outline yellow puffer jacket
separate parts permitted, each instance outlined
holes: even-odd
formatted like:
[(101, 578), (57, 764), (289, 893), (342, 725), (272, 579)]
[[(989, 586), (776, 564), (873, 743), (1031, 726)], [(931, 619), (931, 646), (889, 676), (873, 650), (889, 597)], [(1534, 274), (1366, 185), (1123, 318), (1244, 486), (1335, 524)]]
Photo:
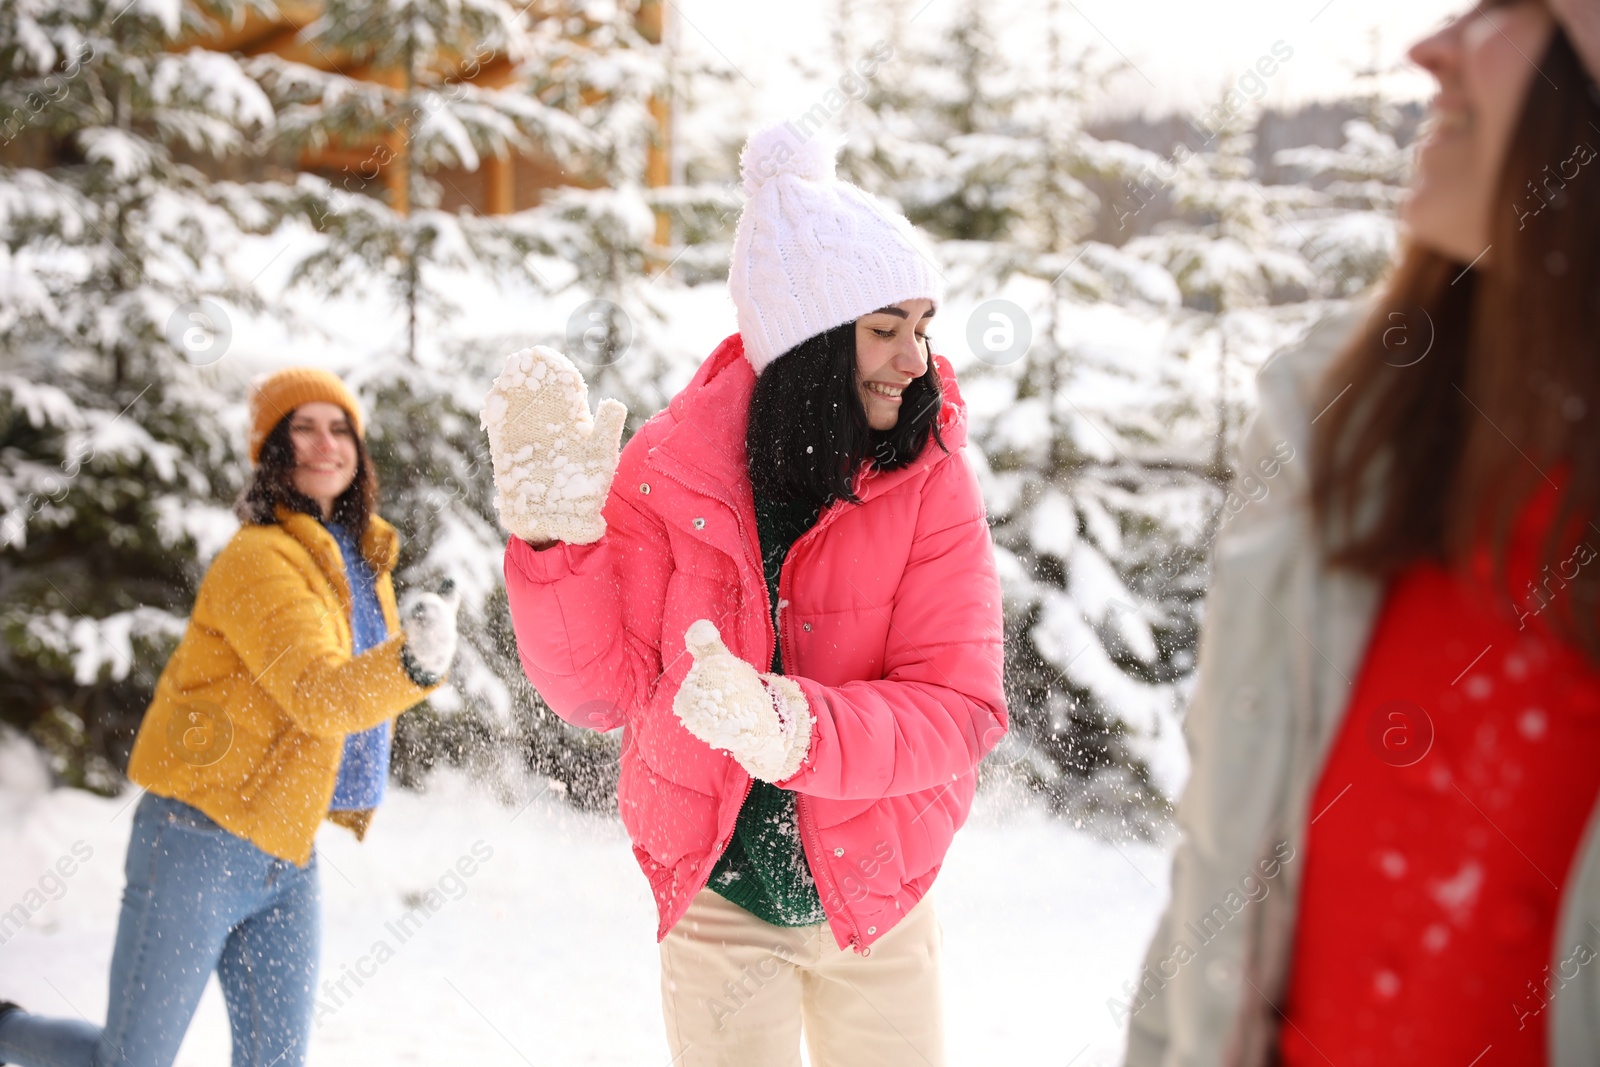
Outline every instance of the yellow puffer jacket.
[[(136, 739), (128, 769), (129, 779), (155, 793), (188, 803), (264, 851), (302, 866), (309, 862), (315, 831), (328, 812), (346, 735), (378, 725), (420, 701), (432, 690), (414, 685), (401, 664), (403, 642), (391, 577), (398, 553), (398, 536), (391, 525), (374, 515), (362, 544), (390, 636), (385, 642), (353, 658), (349, 590), (337, 541), (315, 518), (279, 508), (276, 525), (248, 525), (240, 529), (212, 563), (200, 587), (187, 630), (162, 673)], [(361, 833), (366, 820), (357, 813), (352, 827)]]

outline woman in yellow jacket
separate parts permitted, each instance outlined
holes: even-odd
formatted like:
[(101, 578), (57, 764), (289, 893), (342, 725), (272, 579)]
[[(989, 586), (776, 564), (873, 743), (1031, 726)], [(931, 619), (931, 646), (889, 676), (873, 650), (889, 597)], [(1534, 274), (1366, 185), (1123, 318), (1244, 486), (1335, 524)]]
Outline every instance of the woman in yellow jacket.
[(112, 961), (107, 1025), (37, 1016), (0, 1001), (0, 1061), (35, 1067), (68, 1065), (164, 1067), (173, 1061), (210, 973), (218, 974), (230, 1015), (234, 1067), (291, 1067), (303, 1063), (311, 1024), (319, 944), (319, 885), (313, 835), (326, 817), (363, 835), (387, 776), (390, 721), (438, 685), (456, 650), (455, 592), (415, 594), (397, 608), (390, 575), (399, 550), (395, 529), (374, 513), (376, 481), (362, 442), (362, 412), (340, 379), (320, 370), (290, 369), (257, 381), (250, 396), (253, 478), (236, 508), (244, 525), (212, 563), (199, 590), (187, 631), (162, 674), (133, 748), (128, 777), (147, 791), (137, 807), (126, 867), (127, 881)]

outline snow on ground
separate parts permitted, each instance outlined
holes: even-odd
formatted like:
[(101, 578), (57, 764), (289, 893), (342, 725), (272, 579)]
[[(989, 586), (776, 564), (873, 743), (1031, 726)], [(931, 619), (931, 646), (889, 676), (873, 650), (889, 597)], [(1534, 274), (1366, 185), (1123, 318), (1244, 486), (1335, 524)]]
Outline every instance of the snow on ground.
[[(319, 834), (324, 900), (322, 979), (345, 979), (346, 996), (328, 989), (309, 1059), (313, 1067), (353, 1063), (515, 1065), (669, 1065), (659, 1003), (654, 907), (618, 822), (573, 811), (534, 784), (511, 804), (457, 773), (433, 778), (426, 793), (393, 789), (364, 844), (330, 824)], [(1022, 805), (986, 794), (956, 841), (934, 893), (945, 934), (945, 998), (950, 1063), (1095, 1066), (1118, 1063), (1124, 1038), (1106, 1003), (1134, 972), (1166, 894), (1168, 856), (1152, 845), (1109, 845)], [(35, 756), (18, 743), (0, 747), (0, 907), (31, 910), (27, 928), (0, 927), (0, 995), (38, 1011), (103, 1019), (108, 968), (136, 791), (110, 800), (77, 790), (49, 788)], [(213, 978), (178, 1060), (178, 1067), (216, 1067), (229, 1061), (226, 1013)], [(432, 888), (443, 904), (395, 936), (404, 915)], [(90, 855), (66, 878), (46, 874), (75, 848)], [(455, 864), (475, 852), (481, 860), (471, 877), (460, 877)], [(372, 951), (380, 939), (393, 949), (380, 964)]]

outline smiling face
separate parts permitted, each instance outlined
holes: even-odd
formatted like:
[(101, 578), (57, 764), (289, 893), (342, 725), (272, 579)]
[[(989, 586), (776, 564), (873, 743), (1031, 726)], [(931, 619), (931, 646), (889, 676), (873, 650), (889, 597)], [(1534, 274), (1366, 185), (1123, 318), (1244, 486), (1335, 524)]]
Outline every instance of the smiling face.
[(927, 371), (929, 354), (926, 330), (935, 309), (932, 300), (916, 298), (874, 311), (856, 320), (857, 384), (870, 428), (881, 431), (892, 429), (898, 423), (904, 388)]
[(1462, 263), (1472, 263), (1487, 251), (1493, 212), (1512, 210), (1514, 205), (1495, 203), (1504, 161), (1531, 79), (1540, 76), (1534, 65), (1544, 53), (1555, 23), (1544, 4), (1525, 0), (1516, 3), (1482, 3), (1410, 48), (1409, 58), (1434, 76), (1440, 86), (1430, 108), (1428, 128), (1417, 155), (1415, 175), (1400, 214), (1414, 240)]
[(334, 503), (354, 481), (357, 469), (357, 450), (354, 432), (344, 409), (332, 403), (317, 401), (298, 406), (289, 417), (289, 432), (294, 451), (295, 465), (291, 475), (293, 487), (320, 506), (325, 519), (331, 515)]

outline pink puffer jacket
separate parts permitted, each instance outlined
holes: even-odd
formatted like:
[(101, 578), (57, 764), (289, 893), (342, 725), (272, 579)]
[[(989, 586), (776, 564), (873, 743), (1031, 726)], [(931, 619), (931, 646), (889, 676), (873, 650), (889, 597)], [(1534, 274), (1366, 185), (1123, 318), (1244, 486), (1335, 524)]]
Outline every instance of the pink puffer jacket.
[[(803, 687), (815, 720), (811, 750), (798, 772), (778, 785), (795, 792), (803, 845), (836, 941), (861, 951), (886, 932), (926, 894), (973, 799), (977, 764), (1008, 729), (1003, 689), (1001, 591), (979, 486), (964, 453), (966, 414), (949, 364), (935, 356), (945, 395), (939, 427), (949, 454), (930, 438), (919, 458), (901, 470), (857, 474), (858, 505), (835, 502), (793, 546), (780, 573), (779, 621), (785, 672)], [(556, 712), (573, 724), (605, 730), (625, 726), (618, 795), (621, 816), (657, 898), (662, 938), (705, 884), (731, 836), (752, 780), (735, 760), (690, 735), (672, 712), (672, 699), (691, 663), (683, 634), (700, 617), (716, 622), (730, 651), (766, 671), (776, 637), (760, 560), (743, 432), (755, 378), (737, 334), (722, 342), (688, 386), (626, 444), (604, 511), (608, 532), (593, 545), (560, 544), (539, 552), (513, 537), (504, 570), (522, 664), (536, 689)]]

